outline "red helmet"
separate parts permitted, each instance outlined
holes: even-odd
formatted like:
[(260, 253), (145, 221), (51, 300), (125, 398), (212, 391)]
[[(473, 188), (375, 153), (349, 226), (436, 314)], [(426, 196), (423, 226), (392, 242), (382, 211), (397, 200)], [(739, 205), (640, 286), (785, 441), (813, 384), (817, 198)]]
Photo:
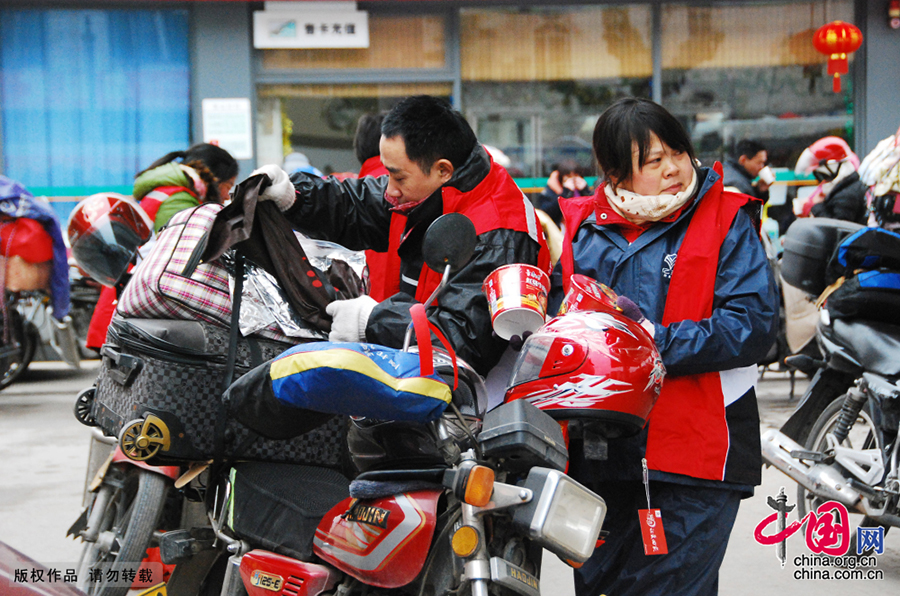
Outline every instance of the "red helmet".
[(602, 423), (607, 439), (636, 433), (643, 427), (660, 392), (665, 369), (653, 339), (638, 323), (615, 311), (570, 311), (551, 320), (526, 340), (514, 366), (505, 401), (526, 399), (558, 420), (577, 419)]
[(77, 204), (69, 218), (67, 232), (72, 255), (80, 267), (98, 282), (113, 287), (127, 270), (140, 246), (149, 240), (152, 234), (153, 224), (147, 215), (132, 198), (114, 193), (99, 193), (88, 197)]
[[(802, 152), (795, 167), (795, 174), (811, 174), (821, 166), (827, 168), (832, 165), (848, 161), (857, 169), (861, 163), (856, 155), (850, 148), (846, 141), (838, 137), (832, 136), (827, 136), (816, 141)], [(836, 175), (836, 168), (829, 168), (834, 170)]]

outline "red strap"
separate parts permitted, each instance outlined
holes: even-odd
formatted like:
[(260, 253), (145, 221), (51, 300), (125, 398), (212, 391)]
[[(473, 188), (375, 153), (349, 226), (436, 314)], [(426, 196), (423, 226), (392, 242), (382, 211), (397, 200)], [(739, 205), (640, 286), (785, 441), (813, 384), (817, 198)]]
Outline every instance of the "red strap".
[(458, 369), (455, 352), (449, 342), (439, 328), (428, 320), (424, 306), (420, 303), (416, 303), (410, 309), (411, 316), (419, 351), (420, 363), (420, 372), (422, 376), (430, 376), (434, 374), (433, 359), (433, 350), (430, 338), (430, 332), (433, 332), (450, 355), (453, 364), (454, 376), (454, 391), (458, 386)]
[(454, 373), (454, 383), (453, 388), (454, 390), (458, 388), (458, 369), (455, 351), (453, 349), (451, 345), (445, 336), (438, 327), (429, 321), (429, 326), (451, 357)]
[(412, 305), (410, 311), (419, 350), (420, 364), (420, 371), (423, 376), (430, 376), (434, 373), (433, 362), (433, 352), (431, 343), (429, 330), (430, 326), (426, 315), (424, 306), (419, 303)]

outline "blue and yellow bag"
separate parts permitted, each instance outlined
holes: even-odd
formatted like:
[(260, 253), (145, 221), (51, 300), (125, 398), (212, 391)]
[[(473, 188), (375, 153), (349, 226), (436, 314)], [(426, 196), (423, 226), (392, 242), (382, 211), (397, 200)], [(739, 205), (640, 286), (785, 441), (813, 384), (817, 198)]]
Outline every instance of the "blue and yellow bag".
[[(439, 418), (451, 400), (451, 388), (434, 370), (428, 323), (424, 316), (424, 309), (416, 309), (416, 330), (420, 348), (418, 354), (368, 343), (347, 343), (315, 342), (292, 347), (279, 356), (247, 373), (232, 385), (225, 394), (230, 414), (240, 422), (260, 434), (270, 438), (290, 438), (319, 426), (336, 414), (385, 420), (425, 422)], [(442, 342), (447, 342), (432, 325)]]

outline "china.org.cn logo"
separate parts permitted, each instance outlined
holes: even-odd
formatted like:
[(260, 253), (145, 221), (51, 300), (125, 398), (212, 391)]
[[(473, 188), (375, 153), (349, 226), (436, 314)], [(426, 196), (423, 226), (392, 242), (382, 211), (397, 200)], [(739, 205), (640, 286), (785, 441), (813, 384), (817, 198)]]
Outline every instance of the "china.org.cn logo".
[[(796, 506), (788, 503), (783, 486), (777, 497), (768, 497), (767, 504), (775, 511), (758, 523), (753, 536), (759, 544), (776, 546), (776, 555), (783, 569), (788, 559), (786, 549), (787, 539), (804, 529), (806, 545), (812, 555), (803, 554), (793, 558), (795, 579), (883, 579), (883, 571), (877, 568), (877, 558), (873, 555), (881, 555), (884, 551), (884, 527), (858, 527), (852, 533), (848, 509), (844, 504), (833, 501), (822, 502), (814, 511), (810, 511), (802, 518), (787, 524), (788, 515)], [(855, 541), (855, 550), (851, 552), (851, 546)]]

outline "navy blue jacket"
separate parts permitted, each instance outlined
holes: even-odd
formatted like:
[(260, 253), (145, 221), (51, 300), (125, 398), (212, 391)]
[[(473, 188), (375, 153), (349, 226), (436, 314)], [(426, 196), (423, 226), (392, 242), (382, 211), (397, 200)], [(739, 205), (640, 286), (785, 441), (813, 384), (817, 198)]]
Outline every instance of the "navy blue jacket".
[[(573, 241), (574, 272), (587, 275), (610, 287), (618, 294), (631, 298), (655, 327), (655, 339), (669, 376), (723, 371), (754, 365), (765, 357), (774, 340), (778, 322), (778, 299), (774, 278), (758, 235), (749, 216), (742, 210), (737, 215), (721, 247), (712, 316), (697, 322), (686, 320), (665, 327), (661, 325), (672, 270), (677, 253), (697, 205), (719, 177), (713, 169), (703, 168), (698, 171), (701, 187), (697, 198), (673, 222), (656, 222), (630, 244), (614, 225), (597, 224), (596, 213), (587, 218), (576, 232)], [(725, 480), (744, 485), (755, 483), (761, 462), (757, 439), (755, 453), (729, 453), (728, 471)], [(741, 426), (747, 426), (746, 432), (758, 437), (755, 392), (751, 390), (741, 401)], [(555, 312), (563, 298), (561, 266), (557, 265), (551, 279), (550, 312)], [(635, 444), (621, 454), (631, 453), (625, 474), (613, 473), (611, 477), (623, 479), (640, 473), (640, 457), (634, 462)], [(618, 449), (610, 441), (610, 460)], [(751, 440), (744, 451), (753, 451)], [(611, 465), (622, 466), (622, 461)]]

